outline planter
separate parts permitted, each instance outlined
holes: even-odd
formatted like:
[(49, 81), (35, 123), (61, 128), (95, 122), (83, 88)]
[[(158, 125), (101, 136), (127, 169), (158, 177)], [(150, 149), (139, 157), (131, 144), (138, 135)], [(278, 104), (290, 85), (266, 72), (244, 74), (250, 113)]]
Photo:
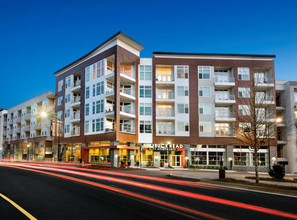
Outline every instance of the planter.
[(161, 167), (164, 167), (164, 162), (161, 162)]
[(131, 164), (131, 162), (128, 162), (128, 166), (132, 165)]
[(136, 162), (137, 166), (138, 168), (139, 166), (139, 162)]

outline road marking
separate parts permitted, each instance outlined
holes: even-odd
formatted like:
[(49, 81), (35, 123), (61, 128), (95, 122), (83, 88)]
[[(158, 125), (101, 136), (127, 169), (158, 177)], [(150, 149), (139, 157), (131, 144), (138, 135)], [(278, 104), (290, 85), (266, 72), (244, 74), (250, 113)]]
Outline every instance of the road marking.
[(4, 195), (0, 193), (0, 196), (12, 205), (26, 216), (31, 220), (38, 220), (34, 217), (29, 213), (17, 204), (10, 199)]

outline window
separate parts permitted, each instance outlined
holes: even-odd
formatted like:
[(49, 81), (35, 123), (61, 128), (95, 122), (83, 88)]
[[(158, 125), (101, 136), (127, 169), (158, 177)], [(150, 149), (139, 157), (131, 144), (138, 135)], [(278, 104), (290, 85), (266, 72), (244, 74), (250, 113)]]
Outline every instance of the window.
[(92, 123), (92, 132), (95, 132), (95, 120), (93, 118)]
[(248, 166), (250, 165), (249, 160), (249, 153), (247, 152), (234, 152), (234, 165), (241, 165)]
[(89, 121), (85, 121), (85, 133), (89, 133)]
[(177, 78), (181, 78), (181, 79), (185, 78), (183, 79), (188, 79), (189, 71), (189, 67), (187, 66), (176, 66), (176, 72)]
[(140, 86), (140, 98), (151, 98), (152, 96), (152, 86)]
[(246, 88), (240, 87), (238, 89), (238, 97), (241, 98), (250, 98), (250, 88)]
[(200, 121), (199, 124), (199, 131), (204, 133), (205, 132), (211, 132), (211, 122), (204, 121)]
[(178, 113), (183, 114), (188, 114), (189, 113), (189, 109), (188, 104), (177, 104)]
[(227, 123), (215, 123), (216, 136), (231, 136), (231, 132), (230, 131), (231, 129), (229, 124)]
[(69, 118), (70, 116), (70, 109), (66, 109), (65, 114), (65, 118)]
[(96, 86), (97, 85), (93, 84), (93, 98), (96, 94)]
[(70, 94), (69, 94), (67, 95), (66, 95), (65, 99), (65, 103), (69, 103), (70, 101)]
[(238, 80), (250, 80), (250, 73), (249, 68), (239, 67), (238, 68)]
[(89, 114), (89, 104), (86, 104), (85, 111), (85, 115), (88, 116)]
[(100, 83), (97, 83), (96, 86), (96, 94), (97, 96), (100, 95)]
[(199, 79), (210, 79), (210, 67), (208, 66), (200, 66), (199, 65), (198, 70)]
[(199, 114), (207, 115), (211, 114), (211, 105), (209, 104), (199, 104)]
[(88, 87), (90, 86), (86, 87), (86, 99), (88, 99), (90, 94), (90, 87)]
[(61, 81), (58, 81), (58, 92), (62, 91), (63, 85), (63, 80), (59, 80)]
[[(266, 153), (258, 153), (258, 166), (268, 166), (268, 154)], [(255, 166), (255, 155), (253, 152), (252, 156), (253, 154), (253, 166)]]
[(95, 102), (93, 102), (92, 105), (92, 114), (95, 114)]
[(189, 123), (188, 122), (178, 121), (178, 131), (183, 132), (188, 132), (189, 130)]
[(70, 131), (70, 125), (68, 124), (66, 125), (65, 126), (65, 133), (69, 133)]
[(239, 128), (241, 133), (242, 132), (246, 133), (251, 132), (251, 124), (249, 123), (239, 123)]
[(62, 105), (63, 97), (64, 96), (60, 96), (59, 98), (58, 96), (58, 106)]
[(177, 86), (177, 95), (180, 96), (188, 96), (188, 87), (186, 86)]
[(297, 101), (297, 91), (295, 91), (294, 94), (294, 99), (296, 103)]
[(59, 120), (63, 119), (62, 118), (63, 111), (59, 111), (58, 113), (57, 111), (57, 119)]
[[(104, 75), (104, 60), (102, 60), (96, 63), (96, 68), (97, 78), (98, 78)], [(95, 66), (94, 67), (95, 69)]]
[(71, 86), (71, 76), (67, 76), (69, 77), (66, 77), (65, 82), (65, 86), (66, 88), (70, 88)]
[(102, 113), (104, 110), (104, 100), (98, 100), (100, 101), (96, 101), (96, 113)]
[(150, 103), (140, 103), (140, 115), (152, 115), (152, 104)]
[(141, 119), (140, 124), (140, 133), (152, 133), (152, 122), (150, 121), (142, 121)]
[(192, 165), (206, 165), (207, 163), (207, 152), (203, 151), (204, 152), (200, 151), (192, 151), (191, 154), (191, 159)]
[(140, 80), (152, 80), (152, 66), (150, 65), (140, 65)]
[(103, 131), (104, 127), (103, 120), (103, 118), (99, 118), (101, 119), (96, 119), (96, 131)]
[(87, 67), (86, 70), (85, 77), (85, 81), (88, 82), (90, 81), (90, 71), (91, 73), (90, 67)]
[(199, 96), (210, 97), (210, 87), (208, 87), (200, 86), (199, 89)]
[(250, 106), (248, 105), (239, 105), (239, 115), (250, 115)]
[(104, 81), (102, 81), (101, 84), (101, 94), (104, 94)]

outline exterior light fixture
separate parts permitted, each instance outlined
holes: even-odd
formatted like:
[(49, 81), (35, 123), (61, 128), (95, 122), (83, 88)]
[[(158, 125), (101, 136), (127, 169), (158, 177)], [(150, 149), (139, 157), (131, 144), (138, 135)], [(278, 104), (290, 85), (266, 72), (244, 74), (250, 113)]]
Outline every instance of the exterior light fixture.
[(276, 161), (276, 157), (272, 157), (271, 160), (274, 164)]
[(278, 117), (280, 118), (276, 118), (276, 122), (278, 123), (282, 122), (282, 118)]
[(228, 160), (230, 162), (233, 160), (232, 157), (229, 157)]

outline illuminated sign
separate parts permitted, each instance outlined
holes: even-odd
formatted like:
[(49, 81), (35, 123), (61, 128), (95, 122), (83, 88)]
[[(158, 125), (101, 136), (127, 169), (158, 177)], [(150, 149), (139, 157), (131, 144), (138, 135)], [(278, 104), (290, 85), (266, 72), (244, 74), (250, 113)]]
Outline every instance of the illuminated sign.
[(144, 144), (143, 143), (142, 148), (148, 148), (154, 150), (165, 150), (170, 149), (168, 150), (173, 149), (171, 150), (182, 149), (183, 147), (183, 145), (181, 144)]

